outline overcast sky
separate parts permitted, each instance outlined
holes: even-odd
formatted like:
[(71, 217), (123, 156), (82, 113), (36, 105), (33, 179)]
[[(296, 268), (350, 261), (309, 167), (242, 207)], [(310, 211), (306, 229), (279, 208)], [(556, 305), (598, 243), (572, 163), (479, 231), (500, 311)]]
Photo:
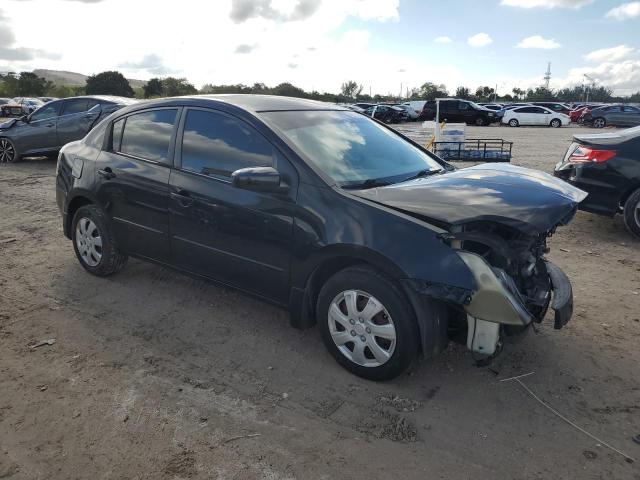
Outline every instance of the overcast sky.
[(600, 0), (165, 0), (1, 0), (0, 5), (0, 70), (58, 69), (90, 74), (117, 68), (130, 78), (146, 79), (162, 75), (185, 76), (199, 87), (204, 83), (265, 83), (271, 86), (287, 80), (307, 90), (338, 91), (343, 81), (354, 79), (375, 93), (399, 93), (401, 85), (415, 87), (427, 81), (446, 84), (452, 91), (458, 86), (498, 85), (499, 93), (540, 84), (548, 61), (552, 61), (552, 87), (581, 84), (585, 73), (622, 95), (640, 91), (640, 1)]

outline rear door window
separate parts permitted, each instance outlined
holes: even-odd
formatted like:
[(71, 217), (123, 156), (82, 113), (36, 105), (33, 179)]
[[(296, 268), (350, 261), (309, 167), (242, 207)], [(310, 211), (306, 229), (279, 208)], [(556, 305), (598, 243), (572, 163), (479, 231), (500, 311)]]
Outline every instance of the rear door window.
[(143, 159), (166, 164), (170, 163), (170, 154), (169, 150), (178, 109), (163, 109), (159, 110), (148, 111), (130, 115), (126, 119), (122, 136), (119, 152)]
[(88, 104), (89, 99), (83, 98), (73, 99), (65, 100), (64, 104), (63, 115), (67, 115), (85, 112), (89, 109)]
[(218, 112), (201, 110), (188, 110), (185, 122), (181, 150), (181, 163), (182, 169), (200, 174), (228, 179), (233, 171), (241, 168), (273, 165), (274, 149), (270, 143), (252, 127), (239, 119)]

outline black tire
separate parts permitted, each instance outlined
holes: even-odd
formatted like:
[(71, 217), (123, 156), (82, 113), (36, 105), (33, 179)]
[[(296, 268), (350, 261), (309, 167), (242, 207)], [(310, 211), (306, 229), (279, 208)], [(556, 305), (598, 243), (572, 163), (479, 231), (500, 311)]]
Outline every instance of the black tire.
[(519, 127), (519, 122), (516, 118), (509, 120), (508, 125), (511, 127)]
[[(74, 250), (80, 264), (90, 273), (97, 276), (107, 276), (115, 273), (121, 270), (126, 264), (128, 257), (117, 248), (114, 238), (103, 211), (95, 205), (87, 205), (78, 209), (75, 214), (72, 223), (72, 241)], [(78, 233), (78, 223), (82, 220), (90, 220), (97, 228), (98, 234), (102, 241), (100, 261), (95, 265), (88, 264), (79, 251), (77, 237)]]
[(550, 123), (550, 127), (554, 128), (558, 128), (561, 127), (562, 124), (560, 120), (558, 119), (552, 119)]
[(486, 126), (488, 122), (482, 117), (477, 117), (475, 120), (474, 124), (477, 126)]
[[(352, 373), (366, 379), (380, 381), (395, 378), (407, 369), (416, 358), (419, 347), (419, 334), (415, 315), (408, 301), (398, 286), (390, 279), (384, 275), (368, 267), (351, 267), (337, 273), (328, 280), (322, 288), (318, 297), (316, 313), (319, 327), (326, 347), (340, 365)], [(378, 366), (366, 366), (360, 365), (348, 358), (341, 352), (332, 338), (329, 323), (329, 308), (336, 297), (347, 290), (357, 290), (374, 297), (383, 305), (392, 321), (395, 328), (395, 347), (391, 355), (386, 362)], [(372, 357), (371, 351), (364, 347), (365, 353)], [(359, 337), (355, 335), (354, 339), (359, 341)]]
[(601, 117), (599, 117), (594, 119), (592, 124), (594, 128), (604, 128), (606, 125), (606, 119)]
[(15, 163), (20, 161), (21, 157), (20, 153), (16, 147), (14, 142), (8, 138), (4, 137), (0, 137), (0, 163)]
[(640, 189), (638, 189), (629, 197), (625, 203), (623, 215), (625, 224), (630, 232), (639, 238), (640, 238)]

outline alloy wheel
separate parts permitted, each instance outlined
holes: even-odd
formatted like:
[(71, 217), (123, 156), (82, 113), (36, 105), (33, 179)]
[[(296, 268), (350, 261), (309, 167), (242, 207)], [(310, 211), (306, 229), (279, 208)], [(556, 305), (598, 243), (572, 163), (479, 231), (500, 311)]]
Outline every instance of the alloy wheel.
[(551, 127), (556, 128), (560, 127), (561, 124), (560, 120), (555, 119), (551, 121)]
[(348, 290), (340, 293), (331, 302), (328, 313), (328, 322), (330, 335), (338, 349), (345, 357), (355, 364), (366, 367), (378, 367), (384, 364), (390, 359), (394, 352), (396, 344), (396, 328), (390, 315), (382, 303), (370, 294), (357, 290)]
[(0, 139), (0, 163), (9, 163), (14, 161), (15, 157), (15, 149), (10, 141), (6, 139)]
[(75, 240), (78, 251), (82, 259), (88, 266), (93, 267), (97, 266), (100, 262), (102, 258), (102, 238), (96, 224), (89, 218), (83, 217), (77, 222)]
[(639, 229), (640, 227), (640, 202), (638, 202), (635, 207), (634, 212), (634, 219)]
[(513, 119), (509, 121), (509, 125), (512, 127), (517, 127), (518, 125), (518, 121), (515, 119)]
[(605, 120), (601, 118), (599, 118), (594, 120), (593, 125), (596, 128), (603, 128), (605, 125)]

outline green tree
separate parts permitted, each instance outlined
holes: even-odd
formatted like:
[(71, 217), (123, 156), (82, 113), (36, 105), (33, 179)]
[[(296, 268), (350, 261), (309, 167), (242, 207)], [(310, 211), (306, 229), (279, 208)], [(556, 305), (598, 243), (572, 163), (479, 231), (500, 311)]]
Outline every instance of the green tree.
[(455, 97), (461, 99), (470, 99), (471, 97), (470, 89), (466, 87), (462, 86), (461, 86), (457, 88), (455, 93)]
[(343, 96), (353, 100), (357, 98), (362, 92), (363, 86), (354, 81), (347, 81), (341, 85), (341, 93)]
[(286, 96), (302, 98), (307, 98), (307, 93), (302, 89), (291, 84), (292, 83), (285, 82), (278, 85), (272, 89), (270, 93), (274, 95)]
[(115, 71), (106, 71), (87, 78), (85, 90), (87, 95), (113, 95), (127, 97), (134, 97), (134, 92), (126, 78), (119, 72)]
[(163, 96), (167, 96), (171, 97), (174, 96), (189, 95), (196, 94), (197, 90), (192, 84), (188, 82), (186, 78), (165, 77), (167, 78), (162, 79), (162, 92)]
[(492, 101), (495, 93), (495, 89), (487, 86), (482, 86), (477, 88), (475, 93), (475, 97), (478, 101), (482, 101), (487, 102)]
[(144, 92), (144, 98), (160, 97), (163, 93), (163, 89), (162, 80), (158, 78), (152, 78), (142, 87)]
[(413, 91), (410, 97), (411, 100), (434, 100), (437, 98), (441, 98), (448, 97), (449, 94), (444, 84), (437, 85), (431, 82), (426, 82), (418, 89)]
[(512, 89), (512, 93), (513, 93), (516, 100), (519, 100), (524, 97), (522, 96), (526, 93), (523, 90), (517, 87), (515, 87)]

